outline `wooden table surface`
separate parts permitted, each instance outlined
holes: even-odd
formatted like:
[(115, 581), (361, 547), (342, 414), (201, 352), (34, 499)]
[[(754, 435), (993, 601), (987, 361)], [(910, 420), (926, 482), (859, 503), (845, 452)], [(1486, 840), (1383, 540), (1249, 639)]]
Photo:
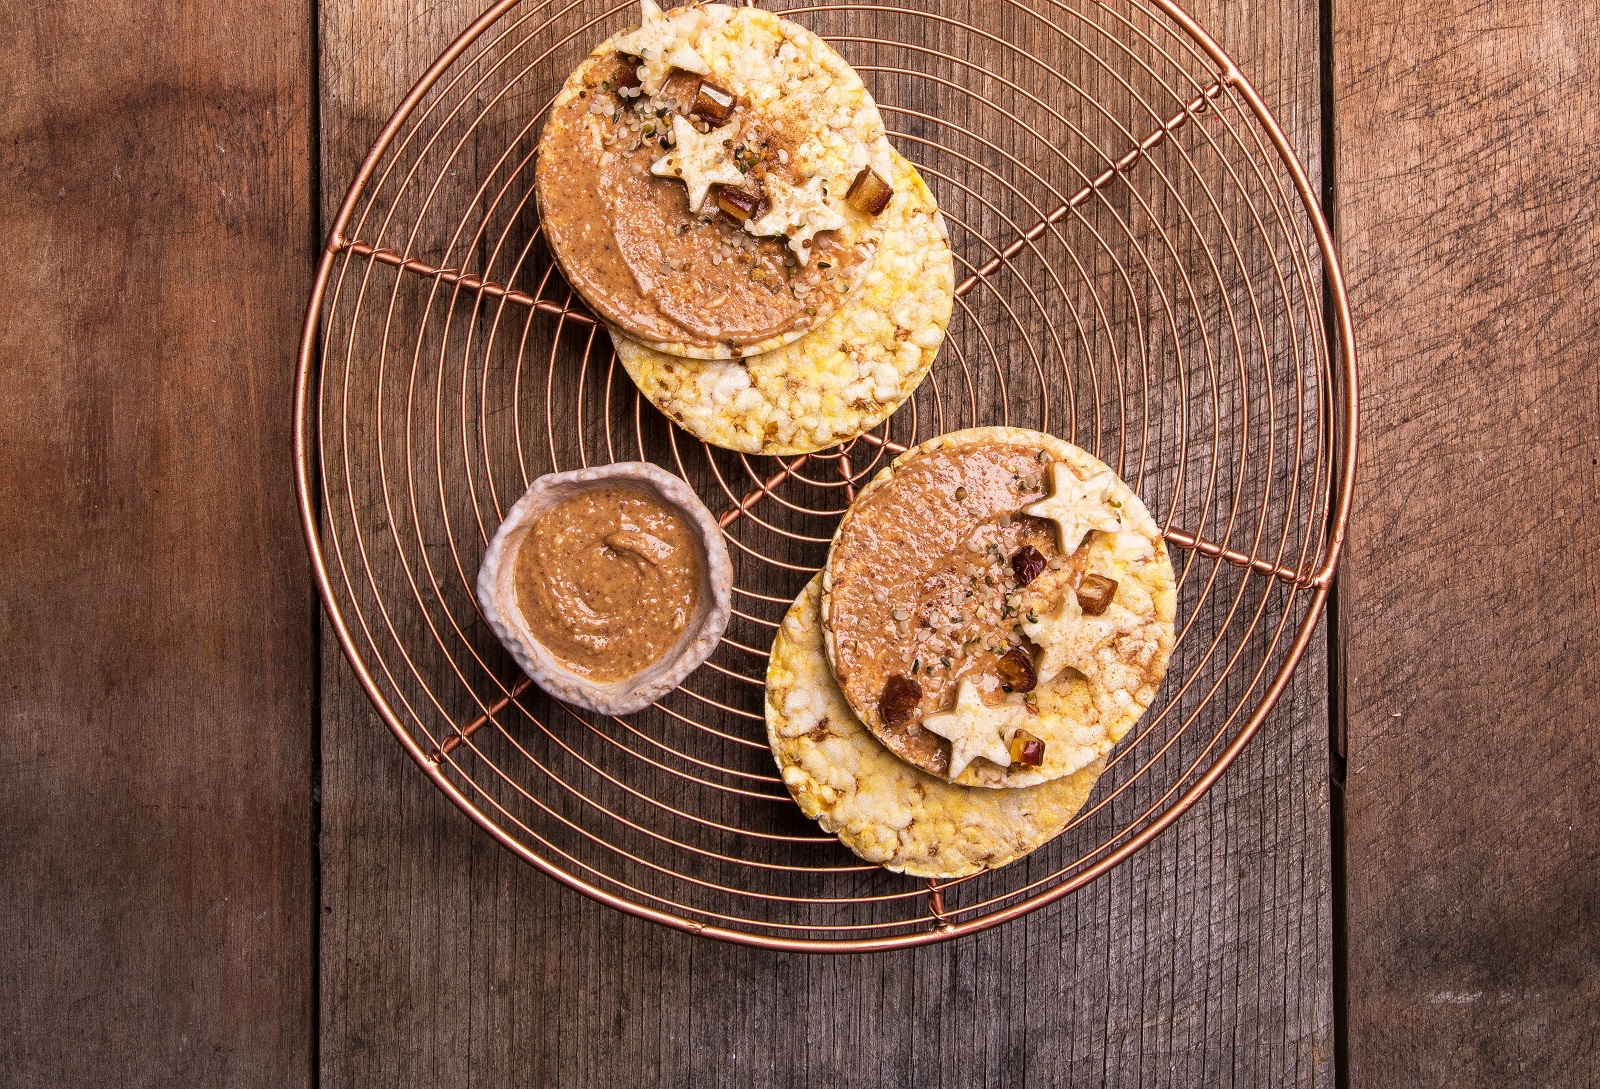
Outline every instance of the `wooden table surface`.
[(770, 954), (710, 943), (617, 915), (541, 877), (474, 829), (421, 775), (381, 726), (322, 627), (293, 500), (290, 405), (296, 343), (324, 227), (380, 125), (429, 62), (476, 12), (470, 0), (223, 6), (64, 0), (0, 13), (0, 47), (11, 91), (0, 98), (0, 223), (10, 251), (0, 332), (0, 706), (13, 754), (0, 772), (9, 921), (0, 940), (0, 1068), (11, 1085), (1187, 1085), (1591, 1085), (1600, 1080), (1600, 784), (1600, 562), (1600, 368), (1594, 348), (1600, 156), (1600, 12), (1586, 0), (1378, 0), (1349, 8), (1299, 0), (1206, 0), (1192, 9), (1256, 84), (1320, 189), (1339, 238), (1361, 352), (1364, 420), (1355, 509), (1329, 623), (1261, 733), (1203, 801), (1126, 866), (1023, 921), (939, 947), (852, 959)]

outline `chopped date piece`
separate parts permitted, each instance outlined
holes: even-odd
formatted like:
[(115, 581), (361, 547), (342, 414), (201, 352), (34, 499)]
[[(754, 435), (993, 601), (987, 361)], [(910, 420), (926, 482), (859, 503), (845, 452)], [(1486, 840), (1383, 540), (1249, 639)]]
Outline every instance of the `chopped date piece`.
[(1078, 601), (1083, 613), (1090, 616), (1101, 616), (1107, 609), (1112, 600), (1118, 585), (1116, 581), (1098, 574), (1087, 574), (1083, 578), (1077, 592)]
[(1044, 570), (1046, 563), (1044, 556), (1033, 546), (1027, 545), (1016, 551), (1011, 560), (1011, 566), (1019, 586), (1027, 586)]
[(710, 81), (701, 80), (689, 110), (690, 115), (703, 119), (715, 125), (720, 125), (732, 116), (734, 107), (734, 95)]
[(764, 198), (761, 189), (739, 188), (720, 186), (716, 191), (716, 202), (719, 211), (737, 226), (742, 226), (746, 220), (760, 218)]
[(887, 727), (896, 728), (910, 721), (918, 708), (923, 692), (919, 683), (904, 675), (894, 674), (887, 680), (879, 706), (879, 713)]
[(1012, 763), (1035, 767), (1040, 766), (1043, 762), (1046, 742), (1025, 730), (1019, 728), (1013, 735), (1009, 745)]
[(616, 82), (619, 90), (624, 89), (632, 90), (641, 86), (637, 71), (638, 63), (637, 59), (618, 53), (620, 63), (617, 70)]
[(698, 94), (702, 81), (698, 75), (676, 68), (662, 84), (661, 96), (677, 103), (681, 112), (689, 112)]
[(1004, 691), (1026, 693), (1031, 691), (1037, 686), (1037, 673), (1030, 653), (1022, 647), (1018, 646), (1009, 650), (997, 663), (997, 668)]
[(863, 167), (852, 182), (845, 195), (846, 202), (864, 214), (877, 216), (887, 207), (894, 193), (893, 187), (870, 167)]

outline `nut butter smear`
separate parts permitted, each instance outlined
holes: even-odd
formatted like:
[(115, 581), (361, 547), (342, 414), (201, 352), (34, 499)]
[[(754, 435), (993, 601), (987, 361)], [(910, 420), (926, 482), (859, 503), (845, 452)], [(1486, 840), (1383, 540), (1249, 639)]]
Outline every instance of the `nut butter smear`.
[(703, 561), (698, 540), (679, 513), (653, 495), (627, 487), (603, 487), (584, 491), (543, 511), (525, 537), (515, 558), (514, 579), (518, 606), (534, 638), (574, 672), (601, 684), (634, 676), (664, 656), (682, 636), (694, 614), (702, 580)]
[[(810, 262), (800, 262), (778, 239), (753, 237), (738, 225), (769, 208), (757, 177), (802, 186), (806, 180), (791, 160), (801, 138), (737, 105), (721, 130), (730, 132), (727, 157), (737, 156), (744, 187), (719, 186), (703, 207), (690, 207), (682, 179), (655, 175), (652, 166), (675, 149), (674, 118), (683, 126), (690, 106), (673, 94), (693, 95), (703, 85), (696, 79), (686, 93), (671, 84), (657, 97), (624, 97), (627, 66), (617, 57), (593, 60), (584, 67), (583, 94), (556, 108), (543, 136), (536, 168), (543, 230), (563, 262), (562, 269), (592, 308), (633, 336), (710, 348), (723, 344), (735, 355), (832, 311), (863, 275), (874, 251), (840, 241), (831, 229), (815, 238)], [(748, 200), (743, 210), (718, 212), (720, 199)], [(708, 124), (696, 118), (689, 134), (710, 141)], [(866, 216), (858, 226), (864, 237), (875, 241), (877, 226)]]
[(863, 498), (833, 547), (832, 614), (838, 649), (836, 672), (842, 689), (868, 725), (894, 738), (900, 755), (941, 775), (949, 765), (945, 742), (925, 729), (919, 719), (952, 706), (960, 680), (969, 676), (985, 695), (1031, 691), (1037, 678), (1019, 626), (1058, 599), (1064, 587), (1077, 585), (1088, 559), (1088, 548), (1063, 556), (1048, 522), (1020, 514), (1021, 508), (1043, 497), (1050, 457), (1027, 445), (997, 442), (978, 447), (927, 452), (899, 470), (892, 483)]

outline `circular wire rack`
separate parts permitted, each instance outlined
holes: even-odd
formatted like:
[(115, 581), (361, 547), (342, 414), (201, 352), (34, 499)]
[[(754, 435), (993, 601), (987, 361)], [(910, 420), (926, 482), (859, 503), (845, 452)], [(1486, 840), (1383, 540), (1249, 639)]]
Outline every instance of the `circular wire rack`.
[[(560, 279), (541, 240), (532, 183), (536, 143), (554, 93), (594, 44), (637, 19), (635, 3), (505, 0), (471, 24), (408, 94), (360, 168), (333, 226), (312, 294), (297, 376), (295, 457), (306, 534), (331, 627), (382, 719), (439, 788), (497, 840), (548, 875), (613, 907), (681, 929), (765, 948), (861, 951), (933, 942), (1010, 920), (1081, 887), (1146, 844), (1214, 784), (1269, 713), (1312, 635), (1331, 583), (1350, 500), (1356, 429), (1356, 374), (1347, 302), (1328, 230), (1292, 147), (1245, 76), (1188, 15), (1164, 0), (988, 0), (977, 26), (964, 0), (867, 5), (778, 1), (773, 10), (814, 30), (853, 63), (875, 95), (894, 144), (929, 181), (949, 227), (958, 283), (949, 333), (929, 379), (880, 427), (838, 448), (792, 459), (739, 455), (691, 440), (643, 402), (618, 365), (607, 335)], [(964, 880), (921, 882), (862, 862), (801, 815), (776, 772), (764, 735), (766, 651), (788, 605), (823, 561), (835, 524), (859, 487), (906, 446), (955, 428), (1004, 423), (1053, 431), (1105, 459), (1143, 496), (1173, 550), (1179, 587), (1177, 649), (1157, 700), (1114, 753), (1089, 803), (1058, 839), (1016, 864)], [(479, 615), (472, 592), (481, 555), (506, 510), (541, 473), (630, 459), (654, 461), (690, 481), (719, 519), (735, 564), (734, 620), (714, 656), (677, 690), (642, 713), (608, 719), (553, 701), (522, 677)]]

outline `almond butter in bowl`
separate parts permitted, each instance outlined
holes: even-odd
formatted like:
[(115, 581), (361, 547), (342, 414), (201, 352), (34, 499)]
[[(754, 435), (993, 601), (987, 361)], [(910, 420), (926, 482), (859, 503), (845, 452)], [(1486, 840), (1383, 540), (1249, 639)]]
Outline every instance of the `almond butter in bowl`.
[(1172, 567), (1158, 528), (1134, 492), (1093, 455), (1048, 434), (1017, 428), (989, 426), (942, 435), (906, 452), (864, 488), (838, 526), (825, 567), (821, 607), (826, 649), (841, 691), (859, 719), (891, 752), (925, 771), (963, 786), (1027, 787), (1069, 775), (1106, 756), (1151, 703), (1166, 671), (1174, 640), (1175, 590)]
[(485, 619), (531, 680), (559, 699), (609, 715), (637, 711), (672, 690), (708, 657), (722, 636), (730, 616), (732, 569), (720, 531), (708, 511), (682, 480), (647, 463), (621, 463), (540, 477), (510, 511), (487, 548), (477, 581), (477, 594)]

